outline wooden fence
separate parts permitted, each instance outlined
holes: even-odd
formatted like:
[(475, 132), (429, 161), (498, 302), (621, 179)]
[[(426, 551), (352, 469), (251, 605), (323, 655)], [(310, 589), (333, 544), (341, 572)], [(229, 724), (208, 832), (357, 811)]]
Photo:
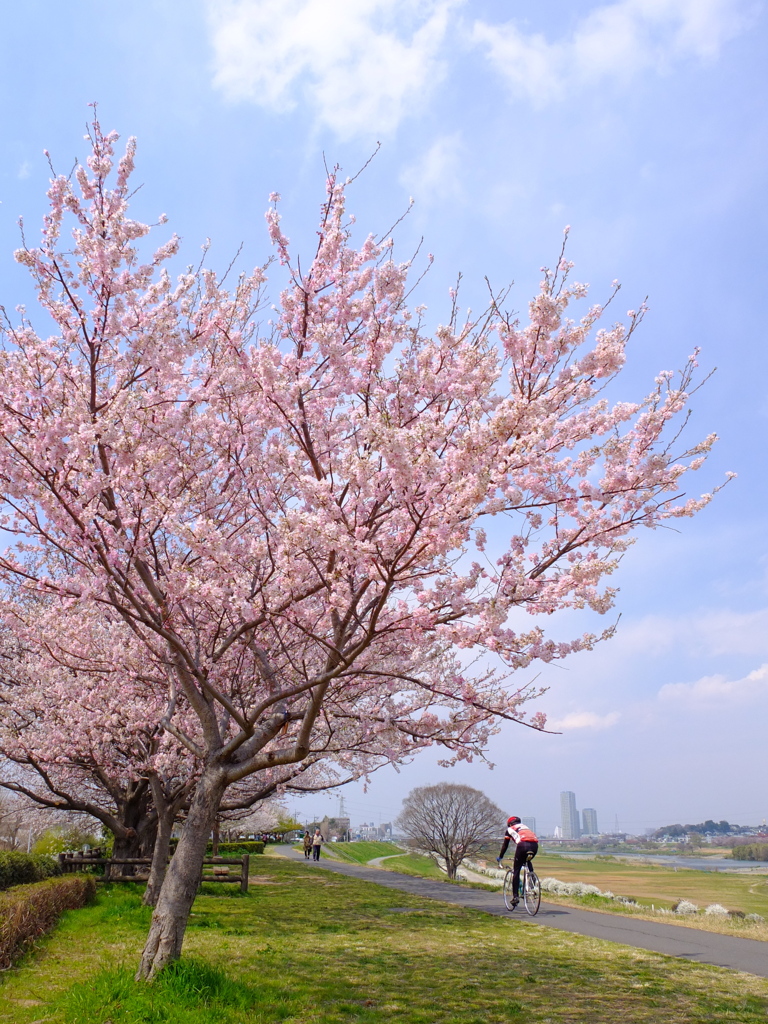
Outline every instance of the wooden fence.
[[(137, 882), (147, 880), (152, 859), (144, 858), (109, 858), (67, 853), (63, 853), (58, 856), (63, 873), (79, 872), (91, 868), (103, 868), (103, 874), (96, 874), (96, 881), (106, 882), (123, 881)], [(212, 857), (204, 859), (199, 885), (205, 882), (239, 883), (242, 892), (248, 892), (248, 883), (250, 855), (246, 854), (238, 858)], [(130, 872), (112, 870), (125, 867), (133, 868)], [(230, 866), (240, 866), (239, 872), (230, 872)]]

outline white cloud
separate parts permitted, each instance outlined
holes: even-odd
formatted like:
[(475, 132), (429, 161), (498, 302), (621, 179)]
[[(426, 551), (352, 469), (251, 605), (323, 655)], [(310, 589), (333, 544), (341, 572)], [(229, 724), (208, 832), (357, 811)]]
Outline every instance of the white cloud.
[(616, 724), (621, 715), (617, 712), (611, 712), (605, 715), (599, 715), (593, 712), (585, 711), (570, 713), (559, 719), (548, 719), (546, 729), (565, 732), (578, 729), (603, 730), (611, 727)]
[(433, 198), (444, 199), (459, 195), (461, 191), (460, 182), (460, 175), (462, 148), (460, 133), (439, 137), (415, 163), (405, 168), (400, 177), (400, 181), (416, 198), (418, 202), (428, 202)]
[(31, 171), (31, 164), (29, 160), (24, 160), (20, 166), (17, 172), (17, 178), (20, 180), (24, 180), (30, 177)]
[(672, 651), (681, 649), (691, 654), (712, 656), (735, 655), (768, 656), (768, 609), (764, 608), (749, 612), (738, 612), (725, 609), (703, 609), (679, 616), (647, 616), (630, 623), (622, 622), (611, 645), (622, 659), (641, 654), (646, 657), (660, 656)]
[(658, 696), (661, 701), (692, 707), (718, 705), (724, 715), (728, 715), (729, 707), (735, 703), (741, 705), (754, 703), (768, 695), (768, 664), (764, 664), (740, 679), (732, 680), (721, 674), (705, 676), (692, 683), (681, 683), (667, 684), (660, 689)]
[(485, 48), (490, 61), (516, 91), (526, 94), (538, 104), (558, 99), (580, 86), (597, 84), (608, 79), (628, 81), (645, 70), (663, 72), (674, 62), (683, 59), (711, 60), (716, 57), (723, 44), (744, 30), (751, 18), (754, 5), (747, 0), (617, 0), (596, 7), (578, 23), (570, 36), (552, 42), (540, 34), (526, 34), (511, 21), (499, 26), (476, 20), (472, 39)]
[(232, 100), (249, 100), (274, 111), (291, 110), (299, 101), (313, 108), (318, 120), (342, 136), (360, 134), (381, 135), (393, 131), (405, 115), (419, 109), (446, 71), (439, 57), (451, 11), (465, 0), (207, 0), (214, 53), (214, 84)]

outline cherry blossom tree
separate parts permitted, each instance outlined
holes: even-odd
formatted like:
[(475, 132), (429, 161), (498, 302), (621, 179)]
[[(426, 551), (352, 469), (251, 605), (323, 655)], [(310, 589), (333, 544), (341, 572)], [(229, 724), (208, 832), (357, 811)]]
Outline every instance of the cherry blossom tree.
[(22, 602), (7, 608), (6, 615), (12, 626), (0, 648), (0, 754), (17, 768), (0, 776), (0, 786), (52, 810), (87, 813), (114, 835), (113, 856), (117, 858), (151, 858), (157, 854), (146, 895), (147, 903), (153, 900), (159, 887), (152, 880), (164, 870), (174, 821), (193, 789), (198, 769), (190, 753), (165, 734), (159, 721), (164, 709), (162, 668), (154, 671), (135, 638), (118, 620), (84, 614), (81, 606), (51, 609), (50, 602)]
[[(0, 787), (52, 811), (88, 813), (114, 835), (114, 858), (152, 858), (144, 900), (149, 906), (156, 903), (166, 870), (173, 825), (186, 811), (200, 768), (192, 754), (162, 727), (166, 666), (154, 665), (132, 633), (113, 617), (86, 615), (81, 604), (51, 613), (40, 601), (9, 606), (5, 613), (14, 630), (0, 647), (0, 752), (15, 769), (0, 776)], [(342, 777), (327, 761), (342, 752), (326, 743), (321, 753), (314, 750), (298, 764), (280, 766), (251, 775), (230, 787), (219, 811), (224, 819), (240, 818), (277, 791), (314, 792), (343, 784), (361, 774), (350, 765)], [(122, 873), (134, 873), (127, 864)]]
[(609, 609), (615, 593), (605, 583), (635, 529), (694, 514), (711, 497), (684, 498), (681, 477), (700, 466), (714, 438), (677, 453), (664, 428), (686, 410), (696, 358), (679, 375), (663, 372), (643, 400), (610, 404), (601, 391), (624, 367), (626, 342), (643, 314), (600, 328), (604, 308), (595, 304), (571, 320), (568, 307), (586, 297), (563, 259), (544, 279), (524, 325), (509, 318), (496, 298), (480, 318), (461, 319), (456, 299), (448, 322), (431, 333), (407, 303), (409, 266), (393, 262), (390, 240), (368, 237), (355, 249), (341, 180), (329, 175), (315, 254), (307, 264), (293, 258), (274, 203), (267, 222), (285, 284), (270, 323), (263, 325), (265, 268), (241, 276), (231, 288), (203, 265), (172, 279), (165, 266), (180, 248), (175, 236), (141, 262), (149, 227), (128, 217), (134, 142), (113, 167), (116, 138), (93, 123), (88, 167), (52, 181), (41, 243), (18, 250), (54, 332), (38, 333), (27, 316), (6, 321), (0, 364), (0, 526), (18, 539), (0, 558), (8, 605), (35, 594), (59, 608), (87, 607), (115, 614), (167, 675), (159, 689), (162, 725), (201, 765), (181, 838), (159, 895), (139, 973), (147, 978), (179, 955), (208, 835), (227, 788), (251, 775), (300, 762), (327, 744), (360, 760), (399, 760), (428, 744), (441, 743), (449, 760), (478, 754), (501, 718), (543, 728), (543, 715), (526, 718), (524, 704), (536, 691), (491, 671), (475, 672), (465, 661), (491, 651), (508, 673), (591, 647), (594, 635), (557, 643), (526, 618), (569, 608)]
[(251, 808), (240, 811), (230, 811), (223, 819), (221, 824), (226, 826), (225, 838), (229, 841), (246, 835), (277, 831), (280, 820), (287, 818), (288, 814), (285, 806), (273, 800), (266, 800)]
[(19, 794), (4, 792), (0, 794), (0, 849), (30, 851), (34, 843), (46, 832), (56, 825), (74, 826), (83, 824), (83, 816), (71, 816), (64, 822), (60, 816), (56, 818)]

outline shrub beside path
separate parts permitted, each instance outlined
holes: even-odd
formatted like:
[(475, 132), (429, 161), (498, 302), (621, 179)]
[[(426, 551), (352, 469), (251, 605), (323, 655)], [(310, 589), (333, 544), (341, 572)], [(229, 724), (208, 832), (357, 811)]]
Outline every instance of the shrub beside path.
[[(768, 977), (768, 943), (652, 921), (543, 903), (536, 918), (515, 912), (517, 919), (533, 926), (549, 927), (699, 962)], [(465, 888), (446, 882), (395, 873), (374, 867), (327, 860), (318, 864), (306, 862), (309, 870), (326, 870), (372, 882), (381, 886), (485, 912), (494, 916), (509, 917), (498, 892)], [(292, 859), (303, 860), (303, 854), (286, 847), (279, 847), (274, 852)]]

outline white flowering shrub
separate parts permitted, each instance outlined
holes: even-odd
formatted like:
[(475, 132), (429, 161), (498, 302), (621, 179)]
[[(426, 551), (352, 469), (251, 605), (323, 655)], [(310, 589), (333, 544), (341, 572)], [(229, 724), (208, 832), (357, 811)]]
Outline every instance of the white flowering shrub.
[(594, 895), (628, 905), (635, 905), (635, 901), (625, 897), (618, 897), (609, 891), (602, 891), (594, 885), (580, 882), (564, 882), (552, 877), (541, 879), (541, 886), (543, 891), (566, 896), (581, 896)]
[(681, 898), (673, 908), (675, 913), (683, 915), (693, 915), (697, 914), (699, 909), (697, 904)]
[(566, 884), (553, 877), (547, 877), (540, 880), (542, 891), (564, 895)]
[(604, 895), (600, 889), (592, 884), (574, 883), (574, 891), (576, 895), (583, 895), (581, 896), (592, 895), (602, 896)]
[(487, 866), (483, 863), (477, 862), (467, 858), (464, 862), (467, 868), (477, 873), (482, 874), (494, 880), (503, 881), (506, 874), (506, 869), (496, 867), (492, 868)]
[[(609, 890), (601, 891), (596, 885), (580, 882), (565, 882), (553, 877), (540, 878), (542, 892), (565, 896), (583, 896), (594, 895), (629, 908), (638, 908), (638, 903), (630, 897), (618, 896)], [(664, 916), (678, 915), (693, 916), (701, 912), (698, 905), (686, 899), (680, 899), (670, 909), (643, 907), (644, 912)], [(506, 873), (505, 869), (491, 868), (468, 859), (465, 864), (473, 870), (500, 882), (504, 879)], [(703, 911), (706, 915), (718, 917), (735, 916), (725, 908), (719, 904), (711, 904)], [(762, 915), (752, 913), (743, 915), (744, 920), (756, 923), (766, 921)]]

